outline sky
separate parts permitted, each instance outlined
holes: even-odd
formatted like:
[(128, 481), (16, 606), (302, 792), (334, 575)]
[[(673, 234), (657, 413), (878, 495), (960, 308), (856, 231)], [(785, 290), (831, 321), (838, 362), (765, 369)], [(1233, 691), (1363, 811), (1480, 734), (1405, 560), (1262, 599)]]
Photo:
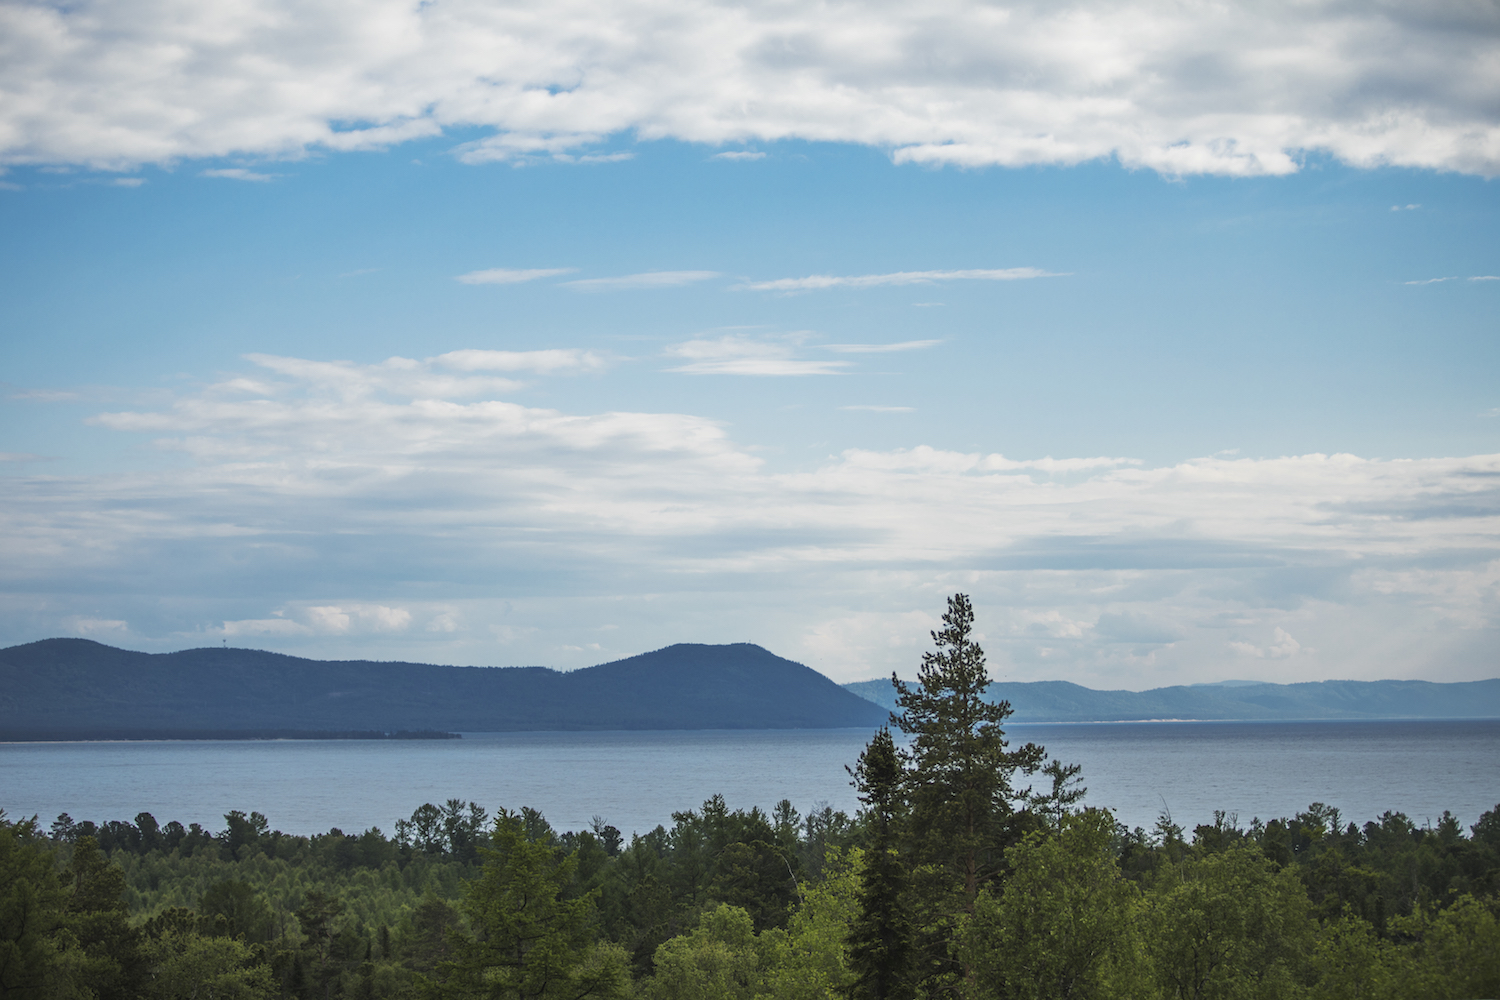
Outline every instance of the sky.
[(1500, 8), (1476, 2), (753, 3), (241, 0), (0, 1), (0, 646), (65, 635), (154, 652), (228, 643), (313, 657), (578, 668), (681, 642), (754, 642), (844, 682), (915, 671), (950, 593), (971, 594), (993, 677), (1132, 689), (1223, 680), (1480, 679), (1500, 673)]

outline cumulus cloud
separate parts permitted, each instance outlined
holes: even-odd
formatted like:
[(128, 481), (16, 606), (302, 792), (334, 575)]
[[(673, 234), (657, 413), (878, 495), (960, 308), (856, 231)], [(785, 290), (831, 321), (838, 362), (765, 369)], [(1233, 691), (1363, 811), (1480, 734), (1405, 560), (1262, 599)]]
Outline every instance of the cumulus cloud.
[(898, 162), (976, 166), (1074, 163), (1104, 157), (1169, 174), (1286, 174), (1309, 152), (1323, 152), (1357, 166), (1393, 165), (1500, 174), (1500, 128), (1492, 95), (1500, 88), (1500, 66), (1493, 57), (1500, 21), (1492, 5), (1436, 0), (1351, 5), (1333, 0), (1234, 5), (1088, 0), (1046, 4), (960, 0), (935, 6), (851, 2), (822, 5), (682, 3), (669, 8), (651, 0), (558, 0), (540, 17), (532, 4), (459, 0), (430, 5), (387, 0), (190, 4), (174, 0), (88, 0), (66, 4), (19, 0), (0, 8), (0, 163), (83, 164), (106, 168), (231, 155), (296, 156), (313, 149), (367, 150), (470, 126), (493, 130), (459, 150), (466, 161), (594, 160), (630, 154), (597, 148), (612, 135), (720, 144), (791, 139), (859, 143), (889, 150)]
[(458, 276), (454, 280), (467, 284), (492, 284), (503, 285), (516, 284), (575, 272), (577, 268), (510, 269), (500, 268), (469, 272)]
[(747, 282), (737, 287), (745, 290), (795, 292), (843, 288), (861, 289), (888, 286), (925, 285), (941, 282), (960, 280), (1012, 281), (1064, 275), (1029, 267), (1005, 269), (977, 269), (900, 272), (874, 275), (844, 276), (817, 275), (800, 278), (787, 278), (756, 282)]
[[(5, 620), (54, 621), (56, 631), (142, 636), (223, 635), (296, 650), (378, 655), (387, 650), (449, 662), (491, 662), (503, 640), (507, 661), (580, 665), (677, 641), (755, 641), (850, 679), (911, 668), (924, 623), (955, 589), (974, 594), (996, 673), (1014, 680), (1062, 676), (1108, 688), (1242, 675), (1251, 662), (1264, 678), (1488, 675), (1500, 617), (1500, 455), (1389, 461), (1321, 454), (1265, 459), (1218, 456), (1154, 467), (1120, 456), (1029, 458), (935, 448), (851, 449), (781, 469), (704, 417), (668, 412), (571, 413), (449, 391), (472, 370), (589, 371), (585, 356), (473, 351), (370, 365), (255, 355), (256, 370), (181, 395), (168, 405), (99, 414), (98, 427), (147, 436), (174, 461), (89, 477), (11, 475), (0, 499), (0, 529), (9, 541), (0, 581)], [(775, 366), (801, 360), (795, 342), (730, 336), (678, 345), (685, 363)]]
[(561, 284), (580, 291), (593, 292), (654, 289), (683, 286), (719, 277), (719, 272), (698, 270), (686, 271), (659, 271), (611, 277), (572, 280)]
[(717, 338), (700, 338), (669, 346), (665, 352), (667, 356), (683, 359), (686, 363), (667, 369), (674, 372), (698, 375), (800, 376), (838, 374), (851, 366), (852, 362), (799, 358), (797, 340), (785, 338), (768, 339), (728, 334)]
[(719, 160), (742, 161), (751, 161), (763, 159), (767, 156), (764, 152), (754, 151), (726, 151), (712, 155), (711, 159)]

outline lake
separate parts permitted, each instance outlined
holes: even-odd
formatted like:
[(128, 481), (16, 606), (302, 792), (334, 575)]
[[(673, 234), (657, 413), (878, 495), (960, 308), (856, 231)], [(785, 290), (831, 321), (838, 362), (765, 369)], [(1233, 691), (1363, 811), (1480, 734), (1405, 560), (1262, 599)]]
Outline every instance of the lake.
[[(644, 832), (720, 792), (734, 809), (789, 799), (804, 813), (821, 801), (852, 813), (858, 805), (843, 768), (852, 764), (871, 734), (863, 730), (467, 734), (457, 741), (245, 741), (0, 744), (0, 805), (11, 819), (38, 814), (46, 824), (64, 810), (78, 820), (132, 819), (140, 811), (218, 830), (228, 810), (262, 811), (277, 829), (300, 834), (379, 827), (386, 832), (421, 803), (462, 797), (489, 808), (531, 806), (542, 811), (558, 830), (585, 828), (596, 813), (626, 832)], [(1360, 824), (1387, 810), (1406, 812), (1420, 825), (1450, 809), (1466, 827), (1500, 802), (1500, 720), (1454, 721), (1016, 725), (1007, 730), (1013, 742), (1038, 742), (1063, 761), (1082, 763), (1089, 804), (1111, 807), (1126, 825), (1150, 827), (1164, 806), (1189, 830), (1221, 808), (1247, 821), (1294, 814), (1316, 800), (1334, 806)]]

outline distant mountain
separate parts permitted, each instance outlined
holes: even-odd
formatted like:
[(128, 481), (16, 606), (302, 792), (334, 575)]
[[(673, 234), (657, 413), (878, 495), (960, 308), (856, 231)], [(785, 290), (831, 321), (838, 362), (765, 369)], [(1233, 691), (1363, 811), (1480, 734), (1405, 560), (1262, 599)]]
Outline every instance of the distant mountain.
[(219, 730), (416, 731), (481, 731), (659, 729), (777, 729), (878, 727), (887, 713), (813, 670), (752, 644), (680, 645), (569, 673), (538, 667), (485, 668), (368, 661), (319, 661), (248, 649), (203, 648), (163, 654), (134, 652), (79, 639), (52, 639), (0, 650), (0, 739), (121, 737), (132, 734)]
[[(1141, 692), (1098, 691), (1065, 681), (993, 683), (985, 695), (989, 701), (1009, 700), (1014, 710), (1013, 722), (1068, 722), (1179, 719), (1208, 720), (1252, 720), (1454, 718), (1500, 718), (1500, 678), (1473, 682), (1439, 683), (1420, 681), (1329, 681), (1288, 684), (1245, 682), (1166, 687)], [(873, 680), (843, 685), (849, 690), (890, 710), (895, 708), (895, 692), (890, 680)]]

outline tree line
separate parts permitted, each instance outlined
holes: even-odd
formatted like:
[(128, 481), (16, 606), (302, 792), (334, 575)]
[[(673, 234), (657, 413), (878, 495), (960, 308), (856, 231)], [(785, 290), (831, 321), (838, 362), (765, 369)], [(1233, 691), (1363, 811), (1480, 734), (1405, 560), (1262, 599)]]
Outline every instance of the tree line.
[(459, 798), (422, 806), (392, 830), (296, 836), (275, 831), (262, 813), (230, 812), (218, 832), (139, 814), (132, 822), (8, 821), (0, 813), (0, 997), (96, 1000), (411, 998), (754, 1000), (760, 997), (857, 1000), (1061, 998), (1473, 998), (1500, 994), (1500, 805), (1466, 831), (1449, 813), (1431, 828), (1392, 812), (1359, 826), (1319, 803), (1292, 817), (1242, 825), (1224, 813), (1188, 832), (1164, 814), (1151, 829), (1125, 829), (1108, 811), (1086, 807), (1079, 769), (1005, 740), (1008, 705), (983, 702), (989, 680), (967, 597), (954, 595), (915, 684), (898, 684), (898, 710), (850, 770), (863, 807), (852, 817), (825, 806), (733, 809), (718, 795), (647, 833), (627, 838), (598, 816), (587, 830), (556, 832), (535, 809), (489, 811)]

